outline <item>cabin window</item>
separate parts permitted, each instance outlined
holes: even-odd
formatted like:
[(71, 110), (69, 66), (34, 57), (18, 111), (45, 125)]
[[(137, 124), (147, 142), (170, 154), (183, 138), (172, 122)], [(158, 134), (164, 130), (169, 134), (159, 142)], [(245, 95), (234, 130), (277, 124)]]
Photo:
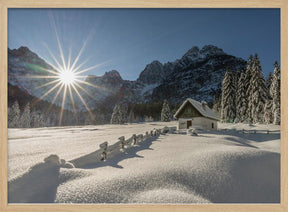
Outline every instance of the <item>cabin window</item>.
[(212, 130), (214, 127), (214, 123), (212, 123)]

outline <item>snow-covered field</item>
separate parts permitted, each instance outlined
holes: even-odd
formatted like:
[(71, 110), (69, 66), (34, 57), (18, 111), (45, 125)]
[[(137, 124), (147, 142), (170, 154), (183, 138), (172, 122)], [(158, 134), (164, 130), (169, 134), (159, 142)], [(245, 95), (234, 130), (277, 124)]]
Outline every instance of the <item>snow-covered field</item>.
[[(198, 136), (191, 136), (184, 134), (162, 134), (128, 149), (123, 153), (111, 159), (85, 167), (68, 169), (45, 164), (42, 160), (51, 154), (56, 154), (62, 159), (68, 161), (90, 153), (98, 149), (100, 144), (107, 140), (109, 144), (115, 143), (121, 135), (129, 138), (133, 134), (137, 134), (166, 126), (176, 126), (176, 122), (163, 123), (159, 122), (137, 124), (42, 128), (34, 129), (8, 129), (8, 154), (9, 202), (30, 202), (83, 203), (280, 203), (280, 127), (272, 125), (219, 124), (220, 131), (200, 131)], [(251, 130), (251, 133), (242, 133), (242, 129)], [(270, 130), (268, 135), (266, 129)]]

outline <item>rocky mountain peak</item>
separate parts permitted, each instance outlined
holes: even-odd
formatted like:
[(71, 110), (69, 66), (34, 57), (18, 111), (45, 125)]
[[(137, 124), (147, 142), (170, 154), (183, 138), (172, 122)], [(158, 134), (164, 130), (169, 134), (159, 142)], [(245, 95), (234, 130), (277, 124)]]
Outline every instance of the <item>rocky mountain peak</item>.
[[(12, 61), (13, 61), (14, 58), (20, 59), (22, 61), (31, 64), (38, 65), (44, 68), (49, 69), (54, 69), (49, 65), (41, 58), (35, 53), (31, 51), (28, 47), (22, 46), (17, 49), (12, 49), (12, 50), (8, 48), (8, 59)], [(11, 64), (9, 65), (14, 65), (12, 64)]]
[(37, 54), (36, 54), (31, 51), (30, 50), (28, 47), (22, 46), (17, 49), (13, 49), (13, 50), (8, 49), (8, 52), (14, 56), (21, 57), (27, 57), (38, 58)]
[(226, 55), (226, 53), (220, 48), (216, 46), (212, 45), (205, 45), (200, 51), (200, 53), (208, 56), (213, 55)]
[(160, 83), (162, 80), (164, 76), (163, 69), (163, 64), (160, 62), (156, 60), (150, 63), (151, 64), (146, 65), (145, 69), (141, 72), (137, 81), (146, 84), (151, 84)]
[(104, 80), (106, 78), (113, 79), (121, 81), (123, 80), (119, 72), (115, 70), (110, 70), (112, 71), (105, 72), (105, 74), (103, 76)]
[(199, 47), (195, 46), (193, 47), (186, 52), (183, 57), (191, 56), (195, 57), (199, 55), (200, 51)]

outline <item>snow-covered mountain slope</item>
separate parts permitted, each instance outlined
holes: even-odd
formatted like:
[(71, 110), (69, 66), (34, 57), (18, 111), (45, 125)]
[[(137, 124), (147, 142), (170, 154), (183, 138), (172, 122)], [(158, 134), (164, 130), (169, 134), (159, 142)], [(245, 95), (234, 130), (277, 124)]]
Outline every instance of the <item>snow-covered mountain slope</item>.
[[(146, 66), (136, 81), (123, 80), (119, 72), (115, 70), (106, 72), (103, 76), (97, 76), (89, 75), (81, 86), (88, 92), (78, 89), (88, 106), (92, 109), (105, 105), (113, 107), (116, 101), (123, 100), (129, 102), (141, 102), (162, 101), (167, 98), (173, 104), (182, 102), (185, 98), (193, 98), (197, 100), (206, 100), (208, 103), (213, 101), (214, 94), (218, 92), (221, 88), (222, 78), (227, 68), (235, 71), (244, 69), (247, 63), (242, 59), (227, 54), (221, 49), (215, 46), (207, 45), (201, 49), (194, 47), (185, 53), (181, 59), (163, 64), (158, 61), (154, 61)], [(53, 70), (53, 68), (26, 47), (21, 47), (18, 49), (8, 50), (8, 80), (12, 85), (16, 85), (21, 89), (39, 98), (47, 92), (53, 85), (37, 88), (40, 86), (51, 81), (51, 79), (31, 78), (28, 76), (50, 76), (49, 70)], [(79, 110), (86, 109), (78, 95), (74, 94), (74, 100)], [(52, 101), (58, 89), (54, 89), (49, 95), (44, 96), (45, 100)], [(60, 93), (54, 104), (62, 105), (62, 94)], [(65, 108), (72, 109), (71, 103), (67, 97)]]
[(199, 101), (204, 100), (211, 103), (213, 100), (215, 93), (219, 93), (224, 74), (228, 68), (233, 71), (241, 71), (246, 67), (246, 62), (242, 59), (227, 54), (221, 49), (211, 45), (206, 45), (201, 50), (197, 47), (194, 47), (187, 52), (181, 59), (174, 62), (173, 66), (173, 70), (163, 81), (163, 83), (153, 90), (152, 99), (157, 100), (165, 98), (173, 102), (181, 102), (187, 98), (192, 98)]
[[(73, 127), (64, 127), (29, 129), (8, 129), (9, 200), (16, 202), (23, 202), (38, 203), (43, 202), (70, 203), (223, 203), (280, 203), (280, 125), (259, 125), (251, 126), (243, 124), (232, 125), (219, 123), (219, 127), (227, 130), (199, 132), (199, 136), (189, 136), (185, 134), (164, 134), (130, 148), (121, 154), (104, 162), (85, 167), (69, 169), (57, 167), (44, 163), (43, 159), (52, 154), (56, 154), (67, 161), (90, 153), (96, 150), (100, 144), (107, 140), (112, 145), (121, 136), (129, 137), (133, 134), (143, 133), (154, 128), (161, 128), (166, 125), (175, 126), (177, 122), (150, 122), (152, 123), (121, 125), (108, 125)], [(252, 130), (256, 129), (257, 133), (241, 134), (241, 129)], [(266, 135), (266, 129), (278, 131)]]

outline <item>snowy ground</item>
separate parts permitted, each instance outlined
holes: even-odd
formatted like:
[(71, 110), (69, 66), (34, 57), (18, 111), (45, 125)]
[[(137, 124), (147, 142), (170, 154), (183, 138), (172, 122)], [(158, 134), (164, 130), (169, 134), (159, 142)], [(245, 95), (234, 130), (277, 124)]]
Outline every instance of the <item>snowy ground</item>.
[[(133, 134), (144, 133), (153, 129), (165, 126), (176, 126), (176, 122), (163, 123), (159, 122), (125, 125), (113, 125), (27, 129), (8, 129), (9, 181), (9, 202), (36, 202), (79, 203), (240, 203), (280, 203), (280, 126), (268, 125), (220, 124), (220, 131), (200, 132), (198, 136), (190, 136), (183, 134), (166, 134), (149, 140), (129, 149), (124, 153), (112, 159), (85, 167), (68, 169), (45, 165), (42, 160), (51, 154), (56, 154), (68, 161), (90, 153), (98, 149), (99, 144), (107, 141), (111, 144), (116, 142), (121, 135), (129, 138)], [(257, 130), (255, 132), (242, 134), (242, 129), (249, 130)], [(266, 129), (270, 130), (268, 135)]]

